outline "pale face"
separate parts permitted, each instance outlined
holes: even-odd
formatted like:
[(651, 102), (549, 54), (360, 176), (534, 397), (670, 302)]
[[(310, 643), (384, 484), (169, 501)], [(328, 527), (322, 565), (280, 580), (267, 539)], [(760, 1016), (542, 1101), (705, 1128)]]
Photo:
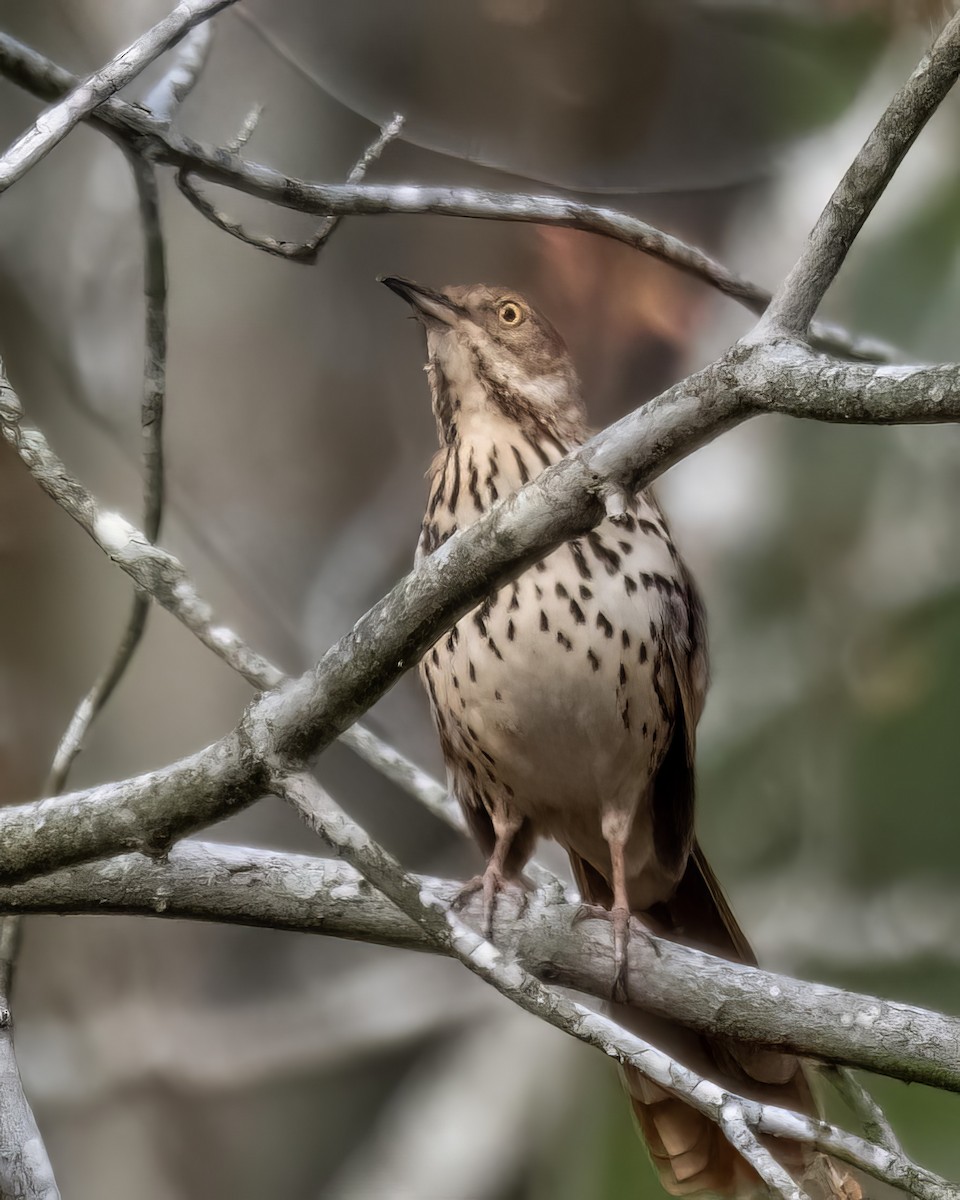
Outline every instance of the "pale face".
[(383, 281), (411, 304), (427, 333), (428, 367), (436, 405), (453, 403), (467, 417), (493, 405), (509, 417), (522, 421), (525, 413), (555, 423), (580, 422), (582, 418), (578, 380), (564, 343), (554, 327), (520, 296), (508, 289), (487, 286), (449, 287), (437, 292), (403, 280), (391, 279)]

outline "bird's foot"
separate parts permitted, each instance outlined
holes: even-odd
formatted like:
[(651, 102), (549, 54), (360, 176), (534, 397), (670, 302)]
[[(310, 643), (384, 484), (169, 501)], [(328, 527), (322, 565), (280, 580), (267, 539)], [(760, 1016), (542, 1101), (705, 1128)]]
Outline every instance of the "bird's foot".
[(488, 940), (492, 938), (493, 923), (500, 894), (512, 895), (516, 901), (518, 917), (522, 915), (526, 907), (528, 895), (528, 888), (523, 881), (508, 878), (498, 868), (488, 865), (484, 872), (465, 883), (454, 902), (454, 907), (458, 910), (463, 908), (477, 892), (481, 892), (483, 901), (481, 931), (484, 937)]
[(572, 917), (572, 923), (574, 927), (586, 921), (593, 920), (604, 920), (609, 921), (611, 916), (610, 910), (598, 904), (594, 904), (581, 901), (578, 905)]
[(611, 991), (611, 999), (616, 1003), (630, 1003), (629, 994), (629, 963), (628, 952), (630, 933), (630, 911), (625, 907), (615, 906), (609, 909), (597, 904), (580, 903), (571, 923), (575, 926), (587, 920), (604, 920), (612, 924), (614, 974)]

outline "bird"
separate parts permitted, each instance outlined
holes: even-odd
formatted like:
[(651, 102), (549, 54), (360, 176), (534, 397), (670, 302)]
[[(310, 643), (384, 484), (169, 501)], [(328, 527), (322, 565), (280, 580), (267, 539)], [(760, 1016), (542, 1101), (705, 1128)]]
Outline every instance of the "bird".
[[(704, 1036), (629, 1006), (627, 960), (631, 917), (652, 933), (675, 938), (737, 962), (757, 962), (695, 837), (694, 814), (696, 731), (708, 687), (708, 661), (704, 605), (656, 498), (646, 489), (587, 534), (570, 539), (487, 597), (434, 643), (420, 664), (451, 787), (487, 865), (462, 894), (482, 893), (484, 934), (489, 938), (500, 894), (526, 888), (522, 873), (540, 837), (554, 839), (566, 852), (586, 913), (602, 913), (612, 926), (615, 974), (610, 991), (616, 1019), (690, 1067), (738, 1094), (810, 1114), (818, 1113), (804, 1065), (795, 1057), (744, 1042)], [(487, 285), (429, 288), (399, 276), (381, 276), (380, 281), (407, 302), (425, 332), (429, 388), (439, 443), (429, 474), (428, 500), (416, 552), (417, 562), (582, 444), (589, 435), (581, 385), (563, 339), (548, 319), (513, 289)], [(714, 1194), (742, 1199), (767, 1194), (759, 1176), (710, 1119), (628, 1066), (623, 1072), (633, 1110), (664, 1189), (672, 1195)], [(859, 1184), (843, 1167), (797, 1143), (771, 1140), (769, 1149), (816, 1200), (862, 1200)]]

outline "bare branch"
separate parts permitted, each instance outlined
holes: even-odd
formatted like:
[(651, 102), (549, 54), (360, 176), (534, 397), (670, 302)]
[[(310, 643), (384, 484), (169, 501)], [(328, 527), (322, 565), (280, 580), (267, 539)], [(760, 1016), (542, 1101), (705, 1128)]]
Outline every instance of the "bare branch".
[[(953, 421), (960, 419), (960, 367), (878, 367), (833, 363), (795, 343), (742, 345), (612, 425), (422, 561), (302, 678), (260, 698), (239, 727), (209, 749), (153, 774), (66, 797), (0, 810), (0, 880), (124, 850), (163, 845), (259, 798), (264, 779), (263, 762), (318, 754), (367, 710), (451, 625), (489, 594), (570, 537), (588, 532), (603, 516), (605, 494), (647, 486), (666, 467), (749, 416), (769, 412), (850, 422)], [(196, 624), (200, 638), (259, 686), (276, 671), (229, 631), (211, 625), (212, 616), (176, 559), (154, 546), (121, 516), (101, 513), (92, 496), (67, 474), (38, 432), (21, 429), (21, 407), (5, 379), (0, 378), (0, 429), (39, 481), (136, 581), (189, 626)]]
[(881, 1107), (848, 1068), (823, 1065), (820, 1069), (820, 1074), (833, 1085), (859, 1120), (865, 1135), (872, 1142), (896, 1154), (903, 1154), (903, 1148)]
[(826, 291), (837, 274), (856, 236), (911, 146), (960, 75), (960, 14), (955, 14), (946, 25), (928, 53), (889, 105), (832, 195), (810, 235), (801, 256), (779, 288), (759, 327), (767, 334), (778, 328), (790, 334), (803, 336)]
[(227, 143), (227, 148), (231, 153), (239, 155), (243, 148), (250, 140), (258, 126), (264, 110), (264, 105), (257, 103), (248, 112), (234, 138)]
[(0, 1143), (0, 1195), (16, 1200), (59, 1200), (60, 1195), (41, 1135), (22, 1087), (14, 1047), (11, 992), (19, 933), (19, 918), (13, 916), (0, 919), (0, 1129), (2, 1136)]
[(896, 1154), (902, 1154), (903, 1150), (900, 1142), (881, 1107), (857, 1079), (853, 1071), (844, 1067), (826, 1067), (824, 1072), (831, 1081), (860, 1120), (865, 1134), (869, 1140)]
[[(351, 184), (358, 184), (364, 179), (371, 166), (380, 158), (386, 146), (400, 135), (404, 124), (404, 117), (396, 113), (390, 120), (381, 126), (378, 136), (370, 145), (348, 174), (346, 183)], [(340, 221), (334, 216), (329, 216), (321, 224), (314, 236), (305, 245), (311, 247), (315, 258), (317, 250), (329, 237)]]
[[(119, 913), (232, 923), (317, 934), (423, 952), (438, 949), (425, 933), (348, 865), (338, 861), (186, 839), (159, 861), (132, 854), (67, 869), (0, 890), (0, 913)], [(667, 940), (653, 938), (637, 929), (630, 945), (630, 992), (640, 1007), (710, 1035), (747, 1040), (806, 1057), (847, 1064), (909, 1082), (960, 1092), (960, 1018), (830, 987), (723, 960)], [(544, 981), (600, 997), (608, 996), (614, 969), (609, 929), (603, 922), (577, 920), (577, 906), (567, 902), (558, 888), (531, 893), (521, 915), (505, 901), (494, 918), (494, 942), (506, 953), (515, 954), (527, 970)], [(462, 886), (455, 881), (413, 876), (419, 888), (451, 904)], [(461, 910), (467, 923), (480, 924), (480, 899), (474, 897)]]
[(718, 1122), (727, 1140), (754, 1169), (772, 1192), (784, 1200), (810, 1200), (808, 1194), (800, 1188), (787, 1171), (761, 1143), (749, 1125), (741, 1104), (731, 1097), (723, 1107)]
[[(4, 436), (16, 449), (42, 488), (93, 538), (104, 552), (133, 579), (142, 595), (149, 595), (181, 621), (204, 644), (255, 687), (268, 691), (286, 680), (281, 670), (242, 642), (238, 636), (217, 621), (210, 605), (200, 596), (179, 559), (152, 544), (152, 537), (128, 524), (120, 515), (102, 512), (94, 496), (70, 475), (39, 432), (20, 429), (20, 403), (5, 376), (0, 362), (0, 422)], [(361, 724), (344, 732), (343, 739), (352, 750), (460, 832), (464, 828), (459, 808), (444, 787)], [(153, 307), (162, 301), (158, 292), (148, 302), (149, 339), (145, 377), (144, 428), (149, 453), (148, 529), (158, 529), (162, 497), (162, 453), (159, 442), (162, 412), (157, 403), (165, 384), (158, 312)], [(114, 687), (140, 637), (144, 621), (139, 596), (113, 663), (78, 707), (59, 748), (48, 792), (58, 792), (65, 765), (72, 760), (87, 727)], [(158, 273), (162, 264), (156, 260), (154, 268)], [(549, 872), (537, 876), (543, 883)]]
[(179, 107), (195, 86), (206, 64), (212, 47), (214, 26), (209, 20), (194, 28), (185, 36), (176, 57), (168, 70), (143, 98), (142, 104), (162, 126), (169, 127)]
[[(682, 1065), (648, 1042), (552, 988), (546, 987), (518, 963), (470, 928), (453, 911), (449, 903), (405, 871), (305, 773), (285, 774), (279, 762), (271, 779), (271, 789), (286, 799), (318, 834), (412, 920), (439, 951), (449, 954), (519, 1007), (640, 1072), (656, 1084), (683, 1098), (685, 1102), (721, 1126), (733, 1103), (738, 1108), (729, 1124), (731, 1136), (738, 1136), (738, 1122), (754, 1133), (760, 1132), (810, 1145), (926, 1200), (958, 1200), (960, 1189), (899, 1155), (816, 1120), (779, 1108), (736, 1096)], [(784, 1193), (786, 1200), (803, 1200), (801, 1192)], [(768, 1164), (757, 1159), (768, 1180), (773, 1180)]]
[[(223, 231), (243, 242), (274, 256), (309, 265), (316, 263), (319, 252), (342, 218), (335, 216), (326, 216), (314, 234), (303, 242), (291, 242), (279, 240), (271, 236), (250, 233), (238, 222), (221, 211), (199, 191), (189, 171), (181, 170), (176, 173), (175, 180), (180, 191), (197, 211)], [(378, 159), (387, 145), (399, 135), (403, 125), (403, 118), (396, 114), (392, 120), (381, 127), (378, 137), (370, 145), (348, 175), (348, 183), (356, 183), (362, 180), (370, 166)], [(245, 126), (231, 145), (231, 149), (241, 147), (249, 137)]]
[(231, 629), (215, 624), (213, 611), (200, 595), (178, 558), (151, 543), (150, 538), (117, 513), (103, 511), (94, 496), (69, 473), (38, 430), (21, 428), (22, 407), (0, 366), (0, 421), (4, 438), (13, 447), (43, 490), (69, 514), (113, 561), (131, 577), (136, 585), (177, 616), (200, 641), (257, 687), (275, 687), (284, 677), (268, 662), (247, 647)]
[(181, 0), (176, 9), (102, 68), (81, 82), (75, 82), (63, 99), (41, 114), (33, 126), (17, 139), (0, 159), (0, 194), (20, 178), (63, 139), (72, 129), (101, 103), (137, 76), (152, 62), (196, 25), (207, 20), (235, 0)]
[[(144, 245), (145, 351), (141, 413), (143, 480), (143, 524), (145, 537), (153, 544), (160, 533), (164, 501), (163, 422), (166, 387), (167, 325), (167, 282), (165, 249), (160, 218), (159, 198), (154, 168), (137, 155), (126, 151), (134, 175), (138, 196)], [(125, 627), (111, 660), (76, 709), (56, 751), (47, 784), (47, 794), (54, 795), (62, 791), (72, 764), (95, 717), (106, 703), (124, 674), (143, 636), (151, 603), (149, 594), (137, 588)], [(206, 32), (211, 26), (200, 26), (194, 33)]]
[[(177, 136), (142, 110), (111, 96), (90, 118), (124, 137), (156, 161), (293, 210), (329, 216), (430, 213), (447, 216), (524, 222), (575, 228), (617, 240), (704, 281), (759, 316), (771, 301), (770, 292), (728, 270), (706, 253), (627, 214), (548, 195), (522, 195), (474, 189), (407, 186), (323, 185), (293, 179), (265, 166), (241, 160), (237, 155)], [(0, 32), (0, 73), (44, 99), (59, 96), (77, 83), (75, 77), (35, 51)], [(855, 338), (831, 325), (815, 325), (811, 331), (814, 343), (824, 351), (867, 361), (887, 361), (901, 357), (894, 347), (874, 339)]]

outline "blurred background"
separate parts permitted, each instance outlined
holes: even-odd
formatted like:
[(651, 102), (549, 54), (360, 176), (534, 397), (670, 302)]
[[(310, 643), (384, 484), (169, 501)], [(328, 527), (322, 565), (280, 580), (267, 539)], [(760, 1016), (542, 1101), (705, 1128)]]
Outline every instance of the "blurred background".
[[(15, 998), (21, 1068), (63, 1189), (72, 1200), (283, 1197), (337, 1200), (619, 1200), (660, 1197), (608, 1062), (513, 1009), (451, 963), (288, 934), (108, 917), (29, 920)], [(956, 847), (960, 841), (960, 433), (954, 428), (854, 429), (763, 418), (724, 436), (664, 477), (659, 492), (707, 598), (715, 669), (700, 755), (700, 837), (764, 963), (807, 977), (955, 1012), (960, 942)], [(407, 138), (389, 147), (370, 179), (571, 193), (630, 211), (706, 248), (745, 275), (775, 287), (857, 147), (946, 16), (942, 5), (876, 0), (473, 1), (250, 1), (218, 18), (212, 61), (176, 120), (181, 131), (214, 143), (229, 141), (255, 102), (266, 106), (247, 156), (305, 178), (339, 181), (392, 112), (408, 115)], [(394, 272), (430, 283), (504, 281), (528, 293), (565, 333), (582, 373), (593, 421), (602, 426), (705, 362), (751, 326), (748, 315), (701, 284), (617, 244), (574, 232), (422, 216), (347, 219), (312, 269), (270, 258), (212, 228), (162, 176), (170, 275), (169, 506), (163, 542), (182, 558), (224, 621), (290, 671), (304, 668), (411, 564), (434, 441), (418, 330), (374, 276)], [(0, 237), (0, 351), (32, 421), (102, 501), (138, 521), (138, 410), (142, 348), (140, 237), (129, 169), (114, 145), (81, 127), (4, 197)], [(35, 797), (68, 716), (111, 651), (128, 607), (129, 585), (2, 450), (0, 475), (0, 800)], [(952, 96), (932, 121), (858, 241), (823, 315), (897, 344), (906, 360), (955, 360), (960, 276), (960, 109)], [(76, 765), (70, 784), (80, 786), (160, 766), (232, 727), (250, 690), (160, 611), (135, 662)], [(323, 783), (411, 869), (465, 878), (479, 865), (472, 849), (341, 747), (320, 761)], [(98, 66), (167, 11), (166, 0), (4, 0), (1, 27), (79, 74)], [(959, 1098), (870, 1080), (911, 1155), (947, 1176), (960, 1176)], [(372, 726), (437, 774), (440, 755), (417, 682), (407, 677), (370, 713)], [(223, 840), (318, 852), (317, 843), (279, 803), (264, 802), (209, 833)], [(310, 233), (313, 221), (220, 191), (217, 203), (258, 230), (293, 239)], [(0, 80), (0, 138), (7, 145), (38, 113), (35, 100)]]

